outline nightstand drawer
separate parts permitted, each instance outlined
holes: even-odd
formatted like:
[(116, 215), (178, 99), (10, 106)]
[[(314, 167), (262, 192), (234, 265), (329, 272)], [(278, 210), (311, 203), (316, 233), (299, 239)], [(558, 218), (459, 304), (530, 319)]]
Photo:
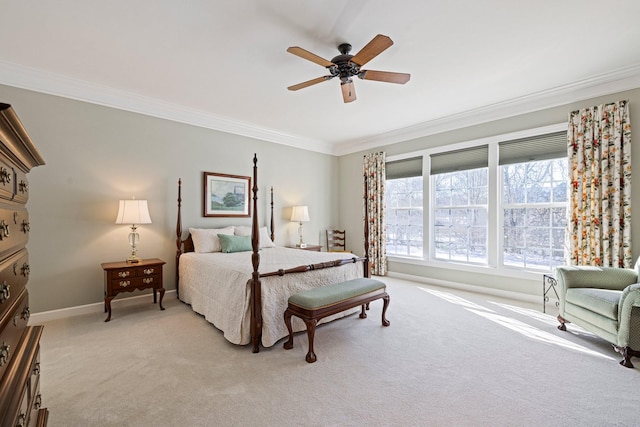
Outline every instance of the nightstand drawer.
[(161, 278), (159, 274), (154, 275), (142, 277), (134, 277), (122, 278), (116, 279), (111, 281), (111, 290), (114, 291), (122, 290), (128, 288), (136, 288), (156, 284), (161, 282)]

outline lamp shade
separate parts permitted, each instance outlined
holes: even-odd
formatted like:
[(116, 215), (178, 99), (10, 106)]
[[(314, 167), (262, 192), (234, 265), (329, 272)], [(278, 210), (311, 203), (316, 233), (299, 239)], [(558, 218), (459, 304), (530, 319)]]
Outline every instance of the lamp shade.
[(306, 222), (310, 221), (308, 210), (308, 206), (293, 206), (292, 210), (291, 221), (298, 222)]
[(134, 199), (130, 200), (119, 200), (119, 208), (115, 224), (151, 224), (152, 222), (149, 214), (147, 200), (139, 200)]

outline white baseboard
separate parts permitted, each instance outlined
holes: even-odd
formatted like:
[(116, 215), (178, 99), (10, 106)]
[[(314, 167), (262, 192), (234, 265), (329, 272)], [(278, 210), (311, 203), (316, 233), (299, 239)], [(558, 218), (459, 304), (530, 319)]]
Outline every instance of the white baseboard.
[[(528, 303), (542, 303), (542, 295), (538, 296), (530, 294), (526, 294), (519, 292), (503, 290), (481, 286), (471, 285), (455, 282), (406, 274), (394, 272), (388, 272), (388, 276), (410, 281), (438, 286), (447, 288), (451, 288), (460, 290), (470, 292), (511, 299)], [(551, 306), (555, 304), (555, 298), (546, 303)]]
[[(104, 313), (104, 302), (89, 304), (85, 305), (37, 313), (31, 313), (29, 320), (29, 325), (40, 324), (49, 321), (85, 314)], [(147, 299), (152, 298), (150, 294), (145, 294), (124, 298), (115, 299), (111, 301), (112, 308), (119, 307), (124, 307), (139, 304), (141, 298)], [(164, 298), (176, 294), (176, 290), (167, 290), (165, 294)]]

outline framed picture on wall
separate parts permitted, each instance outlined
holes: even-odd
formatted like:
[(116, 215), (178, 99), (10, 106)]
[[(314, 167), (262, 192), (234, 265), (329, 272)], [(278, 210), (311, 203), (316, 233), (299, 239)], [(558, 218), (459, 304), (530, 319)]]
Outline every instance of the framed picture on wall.
[(241, 176), (208, 172), (204, 172), (203, 175), (204, 180), (203, 185), (203, 216), (208, 217), (250, 217), (250, 208), (249, 197), (251, 185), (251, 178), (248, 176)]

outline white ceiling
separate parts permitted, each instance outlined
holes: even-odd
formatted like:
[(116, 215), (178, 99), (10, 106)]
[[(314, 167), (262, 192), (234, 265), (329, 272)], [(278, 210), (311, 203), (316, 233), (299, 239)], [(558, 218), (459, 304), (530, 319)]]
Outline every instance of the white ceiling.
[[(640, 86), (640, 1), (636, 0), (446, 0), (216, 0), (83, 0), (31, 1), (0, 0), (0, 83), (107, 105), (326, 153), (341, 154), (616, 91)], [(285, 52), (288, 46), (299, 46), (329, 60), (338, 54), (337, 45), (345, 41), (353, 45), (353, 55), (378, 33), (389, 35), (395, 44), (363, 67), (369, 69), (412, 73), (406, 86), (355, 79), (357, 101), (343, 104), (338, 78), (291, 93), (285, 87), (327, 74), (325, 68)]]

